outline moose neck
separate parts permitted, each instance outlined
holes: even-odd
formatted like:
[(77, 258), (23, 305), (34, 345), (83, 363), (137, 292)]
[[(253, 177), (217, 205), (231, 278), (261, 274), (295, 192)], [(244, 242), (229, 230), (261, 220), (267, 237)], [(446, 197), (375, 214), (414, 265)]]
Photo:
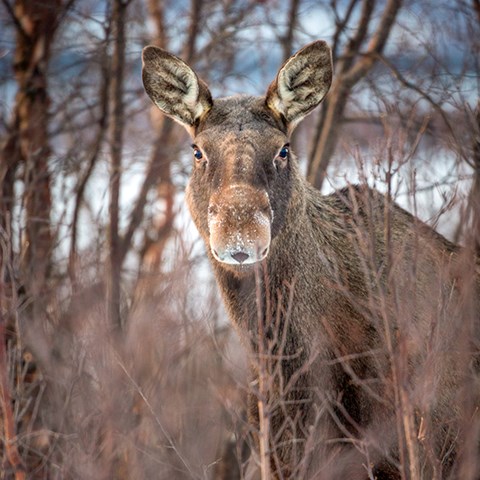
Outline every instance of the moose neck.
[[(237, 328), (241, 336), (250, 335), (257, 330), (258, 320), (266, 315), (275, 315), (277, 310), (278, 294), (281, 290), (285, 303), (291, 297), (288, 285), (293, 284), (299, 268), (295, 260), (295, 250), (302, 236), (300, 232), (310, 224), (306, 213), (308, 198), (306, 182), (301, 175), (295, 159), (292, 159), (291, 195), (285, 215), (285, 221), (277, 235), (272, 240), (269, 255), (263, 262), (251, 267), (243, 274), (239, 275), (227, 269), (213, 257), (209, 249), (208, 239), (205, 239), (211, 263), (224, 301), (229, 315)], [(262, 311), (259, 315), (259, 307)]]

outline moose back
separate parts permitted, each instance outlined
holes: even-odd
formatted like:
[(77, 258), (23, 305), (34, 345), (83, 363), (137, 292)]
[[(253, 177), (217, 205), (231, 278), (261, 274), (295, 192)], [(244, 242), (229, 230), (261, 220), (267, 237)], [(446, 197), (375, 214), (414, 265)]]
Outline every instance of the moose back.
[(324, 98), (332, 82), (331, 52), (325, 41), (316, 41), (306, 46), (285, 62), (264, 96), (236, 96), (214, 100), (207, 86), (183, 60), (152, 45), (143, 50), (143, 81), (147, 93), (160, 110), (184, 126), (193, 138), (193, 170), (187, 190), (188, 207), (205, 244), (226, 308), (237, 331), (252, 354), (252, 370), (257, 379), (252, 388), (249, 412), (259, 448), (262, 474), (282, 478), (362, 479), (435, 478), (461, 475), (462, 468), (478, 469), (470, 425), (478, 425), (476, 373), (472, 353), (478, 351), (477, 280), (475, 262), (464, 261), (466, 254), (384, 196), (366, 187), (349, 187), (330, 195), (321, 195), (302, 176), (288, 141), (294, 129)]

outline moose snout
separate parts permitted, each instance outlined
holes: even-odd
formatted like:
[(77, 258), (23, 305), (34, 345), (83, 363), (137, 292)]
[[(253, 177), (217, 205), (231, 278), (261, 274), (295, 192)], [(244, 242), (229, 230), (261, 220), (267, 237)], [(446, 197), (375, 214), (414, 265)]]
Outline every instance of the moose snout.
[(211, 247), (213, 255), (217, 260), (223, 263), (233, 265), (249, 265), (263, 260), (268, 254), (269, 246), (262, 243), (251, 244), (235, 243), (223, 245), (220, 245), (211, 240)]
[(271, 210), (266, 192), (257, 190), (247, 186), (239, 186), (233, 185), (211, 199), (208, 212), (208, 219), (210, 235), (210, 248), (215, 259), (224, 264), (237, 266), (253, 264), (261, 261), (267, 257), (270, 245), (271, 229)]

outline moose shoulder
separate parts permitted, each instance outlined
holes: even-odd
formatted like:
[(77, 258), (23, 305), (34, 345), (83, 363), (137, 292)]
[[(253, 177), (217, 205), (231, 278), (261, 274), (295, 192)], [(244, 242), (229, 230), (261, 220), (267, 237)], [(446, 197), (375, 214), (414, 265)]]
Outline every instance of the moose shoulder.
[[(257, 377), (269, 373), (268, 387), (260, 402), (268, 410), (269, 430), (259, 432), (270, 459), (269, 469), (276, 478), (383, 479), (400, 478), (407, 464), (412, 479), (455, 474), (462, 449), (462, 390), (474, 379), (470, 351), (478, 348), (477, 308), (469, 292), (476, 290), (476, 269), (472, 267), (470, 281), (458, 281), (462, 255), (459, 249), (386, 198), (368, 187), (349, 187), (325, 197), (305, 182), (288, 142), (294, 127), (322, 101), (332, 83), (331, 51), (325, 42), (317, 41), (306, 46), (285, 62), (263, 97), (238, 96), (213, 100), (208, 88), (184, 61), (158, 48), (146, 47), (143, 53), (143, 81), (147, 93), (160, 110), (183, 125), (193, 138), (193, 170), (187, 192), (188, 207), (203, 239), (231, 320), (244, 341), (258, 354), (252, 368)], [(259, 425), (258, 398), (253, 391), (250, 416), (252, 425)], [(455, 342), (464, 339), (461, 350)], [(473, 416), (475, 400), (469, 404)]]

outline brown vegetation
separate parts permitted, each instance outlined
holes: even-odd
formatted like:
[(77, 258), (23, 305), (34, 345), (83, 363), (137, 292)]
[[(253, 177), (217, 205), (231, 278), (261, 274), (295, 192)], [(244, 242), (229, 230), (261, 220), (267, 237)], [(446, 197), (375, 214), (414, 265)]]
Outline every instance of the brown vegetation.
[[(322, 37), (334, 48), (333, 95), (295, 130), (291, 143), (298, 155), (299, 169), (322, 183), (324, 193), (349, 183), (369, 183), (471, 252), (478, 241), (478, 115), (474, 112), (478, 100), (479, 42), (478, 1), (460, 0), (379, 2), (374, 0), (290, 1), (194, 0), (190, 2), (122, 0), (100, 3), (88, 0), (41, 1), (1, 0), (0, 5), (0, 363), (0, 478), (154, 478), (250, 478), (258, 464), (268, 476), (268, 442), (260, 453), (252, 439), (258, 434), (245, 420), (246, 395), (267, 392), (280, 377), (269, 351), (281, 334), (274, 330), (272, 343), (266, 345), (260, 385), (247, 380), (245, 353), (228, 325), (198, 239), (186, 219), (182, 193), (192, 164), (183, 130), (149, 106), (140, 81), (140, 48), (153, 43), (184, 58), (209, 84), (215, 97), (243, 91), (260, 94), (280, 63), (301, 46)], [(428, 380), (418, 392), (402, 386), (406, 353), (416, 348), (411, 323), (417, 302), (414, 268), (406, 275), (395, 294), (393, 307), (377, 313), (374, 319), (406, 327), (395, 332), (393, 357), (398, 365), (395, 423), (387, 429), (404, 446), (394, 460), (404, 478), (429, 478), (413, 459), (422, 457), (431, 468), (437, 456), (429, 453), (429, 423), (413, 417), (409, 406), (434, 402)], [(468, 417), (477, 385), (459, 391), (464, 417), (465, 446), (458, 457), (459, 479), (477, 478), (474, 448), (478, 425)], [(459, 322), (454, 338), (465, 345), (474, 314), (468, 301), (473, 262), (460, 256), (453, 273), (466, 297), (460, 312), (444, 320)], [(382, 435), (372, 435), (370, 442), (359, 442), (367, 433), (354, 428), (341, 433), (359, 453), (367, 476), (374, 478), (368, 456)], [(422, 374), (427, 381), (446, 360), (438, 348), (441, 339), (432, 323), (432, 343), (419, 355), (426, 366)], [(424, 309), (440, 320), (450, 297), (435, 294)], [(368, 234), (357, 245), (365, 270), (375, 266)], [(276, 405), (263, 403), (263, 428), (269, 430)], [(371, 291), (380, 299), (385, 278), (372, 277)], [(321, 169), (311, 166), (314, 152), (322, 152)], [(354, 70), (362, 73), (353, 83), (340, 85)], [(298, 450), (299, 479), (307, 464)], [(343, 282), (333, 285), (341, 296), (349, 294)], [(466, 361), (463, 348), (457, 362), (450, 363), (461, 369)], [(294, 283), (281, 301), (290, 306), (285, 296), (296, 292)], [(312, 446), (307, 438), (305, 460)], [(373, 218), (385, 210), (372, 209)], [(319, 409), (318, 421), (328, 413)], [(438, 467), (431, 478), (441, 478)], [(331, 465), (341, 467), (339, 457)]]

